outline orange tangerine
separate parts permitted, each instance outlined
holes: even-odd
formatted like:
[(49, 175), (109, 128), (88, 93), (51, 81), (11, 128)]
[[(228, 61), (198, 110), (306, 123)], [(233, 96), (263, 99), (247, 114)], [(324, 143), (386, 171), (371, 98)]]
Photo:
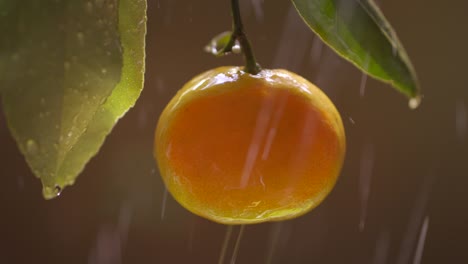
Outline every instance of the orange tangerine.
[(295, 218), (311, 210), (323, 201), (333, 188), (341, 170), (345, 153), (345, 135), (341, 117), (330, 99), (318, 88), (302, 77), (286, 70), (262, 70), (258, 75), (252, 75), (237, 67), (221, 67), (200, 74), (187, 83), (168, 104), (159, 119), (155, 135), (154, 155), (157, 161), (162, 178), (168, 190), (181, 205), (193, 213), (219, 223), (228, 224), (247, 224)]

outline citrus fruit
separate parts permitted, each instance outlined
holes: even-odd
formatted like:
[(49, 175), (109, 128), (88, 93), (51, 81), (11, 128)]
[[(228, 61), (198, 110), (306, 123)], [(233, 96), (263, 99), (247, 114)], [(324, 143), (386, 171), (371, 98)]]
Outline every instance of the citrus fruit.
[(189, 211), (213, 221), (225, 224), (245, 224), (290, 219), (306, 213), (318, 205), (333, 188), (341, 169), (345, 152), (345, 134), (340, 116), (334, 105), (322, 91), (302, 77), (285, 70), (262, 70), (258, 75), (252, 75), (237, 67), (221, 67), (200, 74), (187, 83), (168, 104), (161, 115), (156, 128), (154, 153), (165, 185), (174, 198)]

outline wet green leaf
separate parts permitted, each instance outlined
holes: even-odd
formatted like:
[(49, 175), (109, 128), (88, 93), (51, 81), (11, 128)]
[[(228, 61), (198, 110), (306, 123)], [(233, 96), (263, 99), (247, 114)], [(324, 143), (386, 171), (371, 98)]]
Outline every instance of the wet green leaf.
[(3, 86), (2, 95), (4, 111), (11, 131), (34, 174), (40, 178), (43, 184), (43, 193), (45, 198), (49, 199), (57, 196), (64, 187), (73, 183), (88, 161), (96, 154), (115, 124), (134, 104), (139, 96), (143, 86), (146, 24), (146, 0), (97, 0), (91, 1), (21, 0), (0, 0), (0, 6), (6, 3), (11, 7), (7, 19), (9, 27), (0, 27), (0, 61), (6, 65), (0, 72), (0, 86)]
[(351, 62), (364, 72), (377, 79), (391, 84), (401, 92), (410, 97), (417, 97), (419, 92), (417, 78), (410, 61), (404, 49), (391, 26), (379, 9), (372, 0), (291, 0), (305, 22), (320, 38), (340, 55)]

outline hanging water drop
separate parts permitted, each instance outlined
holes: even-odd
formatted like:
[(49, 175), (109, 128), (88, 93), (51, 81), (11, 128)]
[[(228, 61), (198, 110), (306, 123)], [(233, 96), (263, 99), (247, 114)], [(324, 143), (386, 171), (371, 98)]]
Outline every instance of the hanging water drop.
[(232, 48), (232, 52), (235, 54), (240, 54), (241, 52), (241, 45), (240, 47), (239, 43), (236, 43)]
[(52, 199), (57, 197), (61, 195), (62, 189), (59, 185), (58, 186), (57, 184), (52, 187), (46, 186), (43, 187), (43, 195), (45, 199)]
[(416, 96), (418, 97), (414, 97), (409, 100), (409, 105), (410, 109), (414, 110), (414, 109), (418, 108), (421, 103), (422, 98), (420, 97), (422, 96)]
[(56, 194), (56, 196), (60, 196), (62, 191), (62, 189), (59, 185), (55, 185), (54, 190)]

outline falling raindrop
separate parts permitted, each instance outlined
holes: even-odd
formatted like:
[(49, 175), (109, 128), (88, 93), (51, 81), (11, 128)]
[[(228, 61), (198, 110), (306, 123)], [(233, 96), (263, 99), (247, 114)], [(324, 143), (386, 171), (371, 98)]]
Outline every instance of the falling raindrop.
[(165, 216), (166, 206), (167, 203), (168, 191), (166, 187), (163, 194), (161, 210), (161, 221), (163, 220)]
[[(227, 254), (227, 249), (232, 236), (234, 226), (231, 225), (227, 227), (227, 228), (222, 247), (220, 257), (218, 261), (218, 264), (223, 264)], [(240, 246), (241, 239), (242, 239), (245, 227), (245, 225), (240, 225), (239, 231), (236, 239), (229, 264), (235, 264), (236, 262)]]
[(19, 190), (23, 190), (24, 188), (24, 180), (23, 175), (22, 177), (21, 175), (17, 177), (17, 181)]
[(258, 114), (256, 119), (256, 123), (254, 131), (246, 157), (245, 163), (242, 172), (240, 182), (240, 188), (245, 188), (251, 176), (252, 171), (257, 160), (260, 150), (260, 145), (262, 140), (265, 136), (268, 128), (268, 124), (271, 118), (273, 109), (273, 104), (270, 100), (266, 100), (262, 105), (261, 109)]
[(303, 21), (297, 15), (295, 8), (292, 5), (289, 10), (283, 27), (279, 44), (276, 50), (276, 55), (272, 64), (275, 67), (285, 67), (293, 71), (297, 71), (301, 66), (309, 49), (309, 45), (313, 35), (307, 33), (306, 28), (302, 27)]
[(428, 176), (422, 186), (418, 196), (416, 200), (407, 226), (406, 233), (400, 246), (400, 250), (398, 258), (396, 264), (404, 264), (409, 263), (412, 249), (416, 241), (420, 223), (423, 221), (423, 216), (426, 209), (426, 205), (433, 185), (436, 179), (435, 174)]
[(93, 11), (93, 3), (89, 1), (86, 3), (86, 10), (88, 13), (92, 13)]
[(79, 31), (76, 35), (77, 39), (78, 39), (78, 43), (81, 45), (85, 44), (84, 43), (84, 33), (80, 32)]
[(322, 54), (323, 46), (323, 42), (317, 37), (315, 37), (312, 42), (312, 45), (310, 54), (311, 58), (311, 62), (314, 64), (318, 64), (320, 61)]
[(456, 102), (456, 109), (455, 118), (456, 132), (457, 138), (461, 141), (463, 141), (466, 137), (468, 128), (467, 111), (465, 103), (460, 100)]
[(361, 157), (360, 169), (359, 186), (361, 206), (361, 211), (359, 225), (359, 229), (361, 232), (364, 230), (366, 219), (367, 213), (367, 209), (368, 201), (370, 190), (371, 177), (373, 172), (374, 160), (375, 156), (374, 145), (370, 144), (365, 144)]
[(422, 225), (418, 242), (414, 258), (413, 264), (420, 264), (423, 254), (426, 237), (429, 225), (429, 218), (430, 217), (426, 216)]
[(105, 0), (95, 0), (95, 4), (99, 7), (101, 7), (104, 3)]
[(100, 229), (97, 235), (96, 241), (96, 245), (92, 249), (88, 258), (88, 264), (117, 264), (122, 263), (122, 243), (119, 232), (113, 226), (106, 225)]
[(158, 93), (163, 93), (166, 89), (165, 90), (166, 86), (164, 81), (159, 75), (156, 80), (156, 88)]
[(128, 237), (129, 229), (131, 223), (133, 210), (129, 202), (124, 202), (120, 210), (119, 218), (118, 219), (118, 223), (117, 227), (120, 238), (121, 246), (125, 245), (126, 242)]
[(255, 17), (259, 23), (260, 22), (263, 21), (264, 17), (263, 6), (262, 8), (263, 0), (251, 0), (251, 3), (254, 11)]
[(235, 264), (236, 262), (239, 251), (240, 245), (241, 240), (244, 232), (245, 226), (246, 225), (241, 225), (240, 228), (235, 244), (233, 251), (233, 253), (231, 259), (230, 264)]
[(381, 233), (377, 239), (375, 247), (375, 251), (373, 260), (372, 264), (385, 264), (387, 263), (388, 253), (390, 246), (390, 235), (388, 231), (385, 231)]
[[(365, 91), (368, 78), (368, 76), (367, 74), (363, 72), (361, 76), (360, 89), (360, 95), (362, 98), (365, 94)], [(367, 70), (369, 65), (370, 57), (368, 54), (366, 57), (365, 65), (364, 63), (364, 69)]]
[(188, 250), (189, 252), (193, 252), (193, 248), (195, 235), (195, 226), (194, 221), (191, 222), (191, 226), (190, 228), (188, 242), (187, 240)]
[(268, 241), (268, 248), (266, 258), (266, 262), (264, 263), (271, 264), (273, 263), (275, 253), (281, 237), (281, 233), (283, 224), (282, 222), (278, 222), (273, 224), (272, 227)]
[(218, 264), (223, 264), (226, 256), (228, 246), (232, 235), (233, 227), (234, 226), (230, 225), (228, 227), (227, 225), (226, 233), (223, 242), (220, 255), (218, 262)]

